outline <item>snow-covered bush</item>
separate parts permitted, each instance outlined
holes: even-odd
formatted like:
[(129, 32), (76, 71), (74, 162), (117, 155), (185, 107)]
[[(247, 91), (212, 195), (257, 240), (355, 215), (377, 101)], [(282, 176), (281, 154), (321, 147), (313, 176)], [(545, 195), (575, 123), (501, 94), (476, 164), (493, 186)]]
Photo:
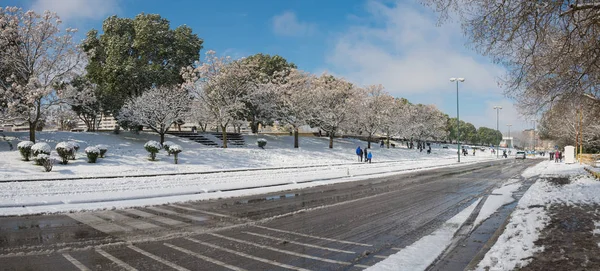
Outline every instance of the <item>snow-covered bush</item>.
[(267, 144), (267, 140), (263, 138), (261, 138), (257, 140), (258, 147), (262, 148), (263, 150), (266, 145)]
[(52, 159), (49, 155), (41, 153), (42, 154), (38, 154), (34, 159), (36, 162), (36, 164), (41, 165), (43, 166), (46, 172), (50, 172), (52, 170), (54, 162), (55, 162), (53, 158)]
[(43, 154), (50, 155), (51, 151), (51, 146), (46, 143), (36, 143), (31, 147), (32, 155), (33, 156), (38, 156), (39, 154)]
[(150, 154), (150, 159), (151, 161), (155, 161), (156, 155), (159, 151), (161, 148), (161, 144), (155, 141), (147, 141), (149, 142), (145, 143), (144, 147)]
[(19, 143), (18, 143), (17, 147), (24, 161), (29, 161), (30, 157), (31, 157), (32, 151), (31, 149), (34, 144), (33, 142), (29, 141), (23, 141)]
[(86, 154), (88, 159), (88, 163), (96, 163), (96, 161), (99, 155), (100, 155), (100, 151), (97, 147), (93, 146), (92, 146), (85, 148), (85, 152)]
[(103, 144), (100, 144), (95, 146), (99, 149), (100, 153), (100, 158), (104, 158), (105, 155), (108, 149), (108, 146)]
[(73, 145), (69, 142), (60, 142), (56, 145), (55, 149), (60, 157), (61, 157), (61, 164), (67, 164), (69, 159), (73, 156), (74, 156), (75, 150)]
[(67, 142), (72, 145), (74, 150), (72, 156), (68, 158), (71, 160), (75, 160), (76, 158), (76, 154), (79, 150), (80, 148), (80, 144), (78, 142), (72, 141)]
[(169, 155), (172, 153), (169, 150), (170, 146), (172, 146), (176, 144), (170, 141), (165, 141), (162, 145), (165, 150), (168, 154)]
[(170, 145), (169, 149), (167, 150), (169, 154), (173, 154), (174, 158), (174, 163), (177, 164), (178, 164), (178, 155), (181, 151), (182, 153), (182, 147), (178, 145)]

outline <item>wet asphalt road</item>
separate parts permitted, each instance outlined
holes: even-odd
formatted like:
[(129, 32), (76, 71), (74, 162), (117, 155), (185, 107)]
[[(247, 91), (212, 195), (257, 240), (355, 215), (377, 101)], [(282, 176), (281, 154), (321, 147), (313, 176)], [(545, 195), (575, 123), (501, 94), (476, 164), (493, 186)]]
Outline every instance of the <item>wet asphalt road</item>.
[[(443, 223), (479, 198), (486, 195), (512, 177), (518, 177), (523, 170), (538, 161), (516, 161), (510, 159), (451, 168), (446, 168), (399, 175), (389, 177), (253, 196), (129, 209), (52, 215), (0, 218), (0, 270), (362, 270), (384, 259), (431, 232)], [(463, 261), (469, 262), (474, 255), (465, 255)]]

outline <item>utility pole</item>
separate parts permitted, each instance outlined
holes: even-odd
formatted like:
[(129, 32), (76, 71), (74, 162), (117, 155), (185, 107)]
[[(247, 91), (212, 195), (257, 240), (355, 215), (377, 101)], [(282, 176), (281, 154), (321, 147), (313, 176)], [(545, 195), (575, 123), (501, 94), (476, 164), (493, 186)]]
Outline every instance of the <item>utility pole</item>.
[[(496, 109), (497, 113), (497, 131), (501, 133), (499, 130), (499, 110), (503, 108), (500, 106), (495, 106), (492, 108)], [(499, 141), (496, 145), (496, 149), (497, 159), (499, 156), (499, 143), (500, 143)]]

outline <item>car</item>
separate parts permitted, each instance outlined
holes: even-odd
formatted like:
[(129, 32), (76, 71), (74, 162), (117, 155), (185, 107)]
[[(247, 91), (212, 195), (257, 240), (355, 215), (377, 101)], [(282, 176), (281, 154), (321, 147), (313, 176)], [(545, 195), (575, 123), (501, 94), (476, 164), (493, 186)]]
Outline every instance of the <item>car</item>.
[(526, 157), (526, 153), (523, 151), (517, 151), (517, 153), (515, 155), (515, 159), (525, 159)]
[(448, 145), (443, 145), (442, 148), (444, 149), (448, 149)]

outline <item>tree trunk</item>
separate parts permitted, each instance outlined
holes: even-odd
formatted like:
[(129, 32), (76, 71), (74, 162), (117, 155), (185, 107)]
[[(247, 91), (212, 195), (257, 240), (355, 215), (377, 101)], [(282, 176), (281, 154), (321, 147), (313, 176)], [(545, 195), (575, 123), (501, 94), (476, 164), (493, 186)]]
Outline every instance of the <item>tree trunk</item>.
[(390, 146), (390, 137), (388, 134), (387, 139), (387, 145), (386, 143), (388, 150)]
[(299, 148), (299, 131), (298, 127), (294, 127), (294, 148)]
[(332, 149), (333, 147), (333, 133), (330, 133), (329, 136), (329, 148)]
[(370, 134), (369, 133), (368, 140), (368, 144), (367, 148), (370, 149), (371, 147), (371, 139), (372, 139)]
[(221, 126), (222, 134), (223, 148), (227, 148), (227, 137), (226, 128), (225, 126)]
[(165, 133), (160, 133), (160, 144), (162, 145), (164, 142)]
[(35, 144), (35, 134), (37, 123), (38, 122), (29, 122), (29, 135), (30, 141), (34, 142)]
[(254, 118), (253, 118), (250, 123), (251, 131), (254, 134), (258, 133), (258, 123), (255, 122)]

